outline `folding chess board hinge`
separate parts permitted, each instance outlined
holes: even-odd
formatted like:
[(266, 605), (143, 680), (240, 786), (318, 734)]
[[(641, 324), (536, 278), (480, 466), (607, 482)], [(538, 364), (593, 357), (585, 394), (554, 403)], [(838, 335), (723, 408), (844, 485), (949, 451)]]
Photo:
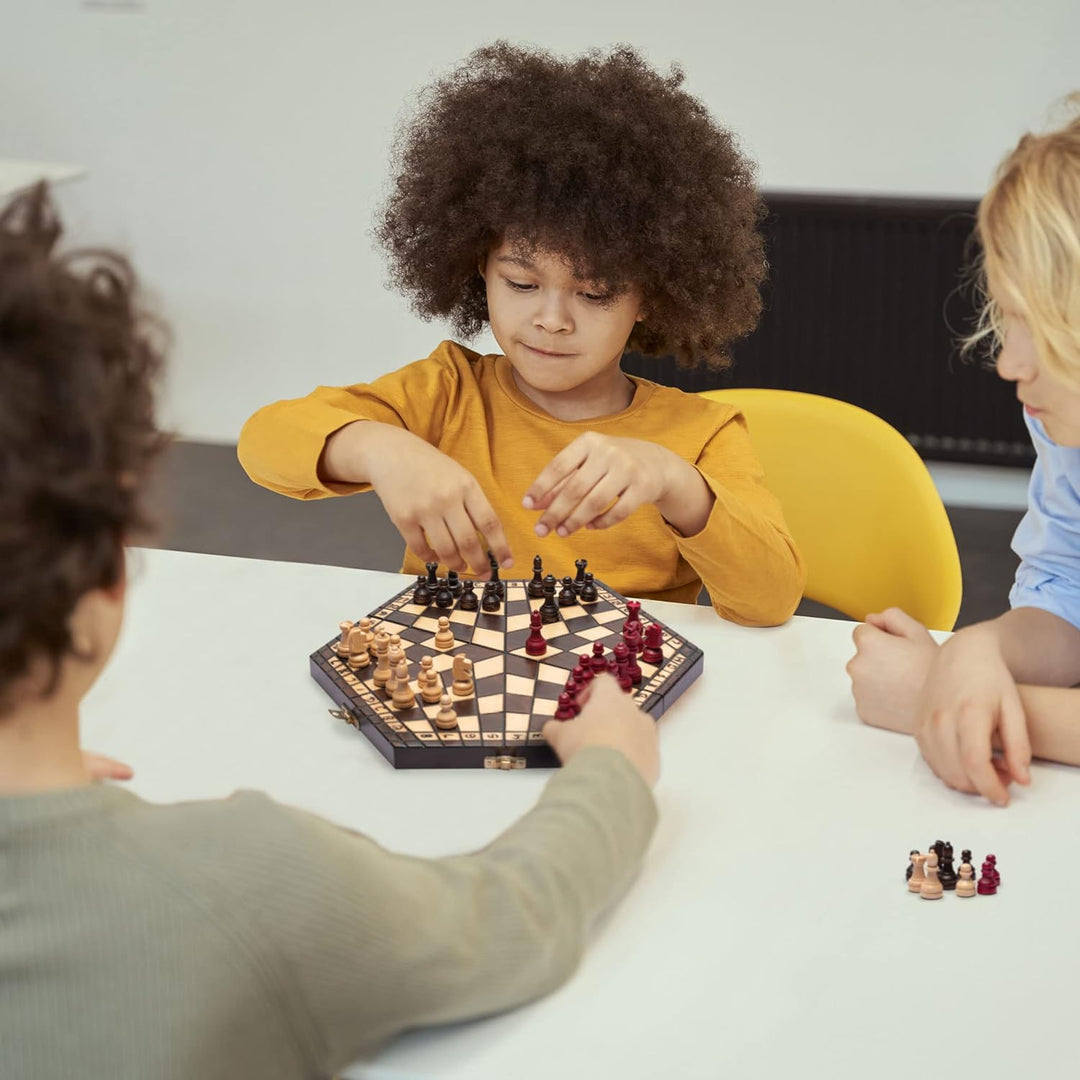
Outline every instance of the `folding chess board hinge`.
[(484, 768), (489, 769), (499, 769), (503, 770), (522, 769), (526, 767), (526, 758), (509, 755), (498, 755), (484, 758)]
[(340, 709), (329, 709), (328, 712), (333, 718), (344, 721), (358, 728), (358, 724), (351, 712), (343, 707)]

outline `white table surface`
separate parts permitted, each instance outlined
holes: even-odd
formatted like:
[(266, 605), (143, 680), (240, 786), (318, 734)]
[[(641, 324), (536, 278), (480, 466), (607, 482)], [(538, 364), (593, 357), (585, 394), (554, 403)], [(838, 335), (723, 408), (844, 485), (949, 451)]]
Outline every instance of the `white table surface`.
[[(848, 622), (798, 618), (775, 629), (745, 629), (719, 620), (710, 609), (650, 602), (649, 608), (705, 650), (705, 674), (660, 722), (664, 773), (657, 790), (662, 816), (657, 836), (636, 886), (597, 928), (583, 964), (567, 985), (541, 1002), (498, 1018), (406, 1036), (372, 1063), (345, 1072), (351, 1078), (499, 1078), (909, 1077), (927, 1067), (939, 1076), (1015, 1077), (1071, 1068), (1080, 954), (1076, 931), (1080, 862), (1070, 840), (1080, 819), (1080, 773), (1040, 763), (1005, 811), (944, 788), (923, 764), (911, 739), (864, 727), (855, 717), (843, 664), (852, 652)], [(223, 796), (237, 787), (252, 787), (370, 834), (384, 844), (410, 853), (439, 855), (482, 846), (533, 803), (548, 774), (544, 771), (394, 770), (356, 730), (327, 716), (329, 701), (308, 675), (308, 654), (334, 636), (338, 621), (374, 609), (406, 583), (397, 575), (161, 551), (133, 553), (129, 616), (117, 655), (84, 707), (84, 744), (132, 762), (135, 791), (154, 801)], [(1004, 884), (997, 896), (927, 902), (905, 890), (906, 854), (939, 838), (998, 858)]]

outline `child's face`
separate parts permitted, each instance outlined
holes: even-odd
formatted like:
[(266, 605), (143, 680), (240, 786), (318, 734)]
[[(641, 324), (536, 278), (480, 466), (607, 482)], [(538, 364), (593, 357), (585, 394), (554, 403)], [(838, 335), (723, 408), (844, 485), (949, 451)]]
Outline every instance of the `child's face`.
[(1027, 414), (1039, 419), (1050, 438), (1060, 446), (1080, 447), (1080, 391), (1043, 367), (1026, 319), (1009, 302), (1007, 293), (995, 291), (991, 285), (991, 294), (997, 302), (1004, 322), (1004, 340), (998, 355), (996, 365), (999, 376), (1008, 381), (1016, 383), (1016, 393)]
[(622, 379), (618, 365), (635, 322), (642, 318), (640, 293), (635, 288), (613, 297), (591, 283), (574, 278), (567, 263), (555, 255), (538, 251), (527, 257), (516, 252), (513, 245), (505, 242), (490, 252), (481, 271), (485, 277), (490, 325), (495, 338), (512, 365), (519, 381), (549, 397), (604, 391), (608, 383)]

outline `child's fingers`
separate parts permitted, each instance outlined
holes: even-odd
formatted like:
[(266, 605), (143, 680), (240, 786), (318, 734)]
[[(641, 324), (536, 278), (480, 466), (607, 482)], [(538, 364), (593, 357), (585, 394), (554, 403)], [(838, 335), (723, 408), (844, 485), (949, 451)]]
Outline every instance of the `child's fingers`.
[[(535, 527), (535, 531), (538, 536), (543, 537), (564, 523), (604, 477), (603, 467), (594, 462), (586, 462), (569, 478), (541, 516)], [(581, 522), (589, 520), (590, 515)]]
[(1018, 694), (1014, 691), (1004, 696), (1001, 705), (1001, 721), (999, 727), (999, 734), (1010, 776), (1018, 782), (1027, 785), (1030, 781), (1030, 765), (1032, 754), (1024, 710)]
[[(466, 496), (465, 507), (476, 531), (482, 535), (487, 544), (487, 550), (491, 551), (502, 568), (510, 569), (514, 562), (512, 552), (498, 516), (481, 490), (478, 486)], [(482, 569), (487, 570), (489, 566), (485, 550)]]
[(490, 575), (490, 567), (485, 548), (481, 545), (476, 526), (465, 506), (461, 505), (447, 513), (444, 519), (452, 541), (461, 557), (474, 574), (485, 579)]
[(418, 557), (420, 561), (425, 563), (438, 560), (437, 554), (428, 543), (426, 536), (418, 524), (411, 523), (407, 524), (394, 520), (394, 524), (405, 541), (408, 548)]
[(92, 752), (83, 751), (83, 764), (93, 780), (129, 780), (135, 775), (131, 766), (106, 756)]
[(624, 488), (622, 481), (609, 473), (601, 479), (557, 526), (557, 534), (564, 537), (570, 535), (578, 529), (593, 521), (614, 506), (623, 494)]
[(532, 483), (523, 498), (523, 507), (531, 510), (540, 509), (543, 504), (548, 502), (552, 491), (578, 469), (588, 456), (588, 443), (580, 436), (572, 442), (553, 458)]
[(435, 553), (435, 560), (449, 569), (453, 569), (459, 572), (467, 570), (467, 566), (460, 554), (456, 543), (446, 523), (440, 518), (424, 523), (424, 529), (428, 543)]
[(989, 729), (983, 726), (960, 726), (958, 733), (958, 747), (965, 774), (973, 788), (996, 805), (1005, 806), (1009, 800), (1008, 791), (994, 762)]
[(588, 523), (588, 527), (596, 529), (605, 529), (622, 522), (641, 506), (644, 501), (635, 488), (629, 487), (620, 496), (606, 511)]
[[(927, 633), (925, 627), (911, 616), (898, 607), (891, 607), (874, 617), (873, 624), (894, 635), (909, 638), (915, 638)], [(867, 621), (871, 622), (871, 617), (867, 616)]]

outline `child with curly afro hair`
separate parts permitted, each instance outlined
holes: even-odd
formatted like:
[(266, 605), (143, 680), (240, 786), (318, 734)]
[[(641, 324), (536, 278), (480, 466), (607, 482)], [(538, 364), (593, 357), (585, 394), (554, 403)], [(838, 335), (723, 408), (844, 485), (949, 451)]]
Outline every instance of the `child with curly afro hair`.
[(396, 144), (394, 183), (376, 231), (390, 258), (392, 278), (422, 317), (444, 319), (466, 340), (488, 325), (503, 354), (483, 355), (446, 340), (429, 356), (379, 379), (264, 407), (248, 421), (240, 437), (239, 459), (255, 482), (295, 498), (312, 499), (375, 489), (407, 545), (402, 571), (416, 575), (429, 560), (485, 579), (490, 571), (485, 549), (508, 571), (519, 556), (539, 549), (548, 568), (568, 567), (583, 555), (607, 584), (628, 595), (693, 603), (704, 584), (720, 615), (750, 625), (776, 624), (791, 616), (801, 595), (805, 573), (775, 498), (767, 491), (740, 413), (728, 406), (626, 375), (619, 366), (625, 348), (722, 367), (729, 344), (754, 328), (766, 264), (757, 227), (762, 211), (751, 164), (698, 100), (683, 91), (681, 71), (661, 76), (629, 47), (564, 60), (542, 51), (498, 43), (480, 49), (428, 89)]

